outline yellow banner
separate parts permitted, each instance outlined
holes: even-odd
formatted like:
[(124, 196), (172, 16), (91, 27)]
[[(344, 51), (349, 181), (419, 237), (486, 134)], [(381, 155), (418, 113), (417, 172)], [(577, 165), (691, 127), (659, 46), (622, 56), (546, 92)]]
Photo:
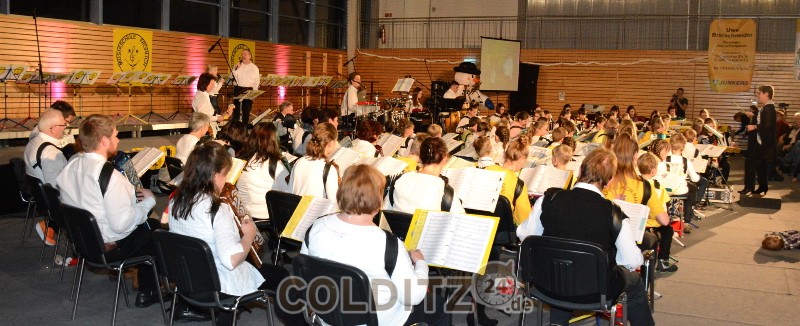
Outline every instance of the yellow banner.
[(797, 80), (800, 80), (800, 20), (799, 18), (796, 22), (796, 38), (795, 59), (795, 76)]
[(751, 19), (716, 19), (711, 23), (709, 36), (708, 61), (708, 67), (709, 81), (711, 89), (717, 92), (745, 92), (750, 91), (755, 58), (756, 42), (756, 22)]
[(150, 72), (152, 67), (152, 55), (153, 51), (152, 42), (152, 32), (143, 30), (116, 28), (113, 31), (114, 41), (114, 72), (135, 71), (143, 71)]
[(242, 54), (241, 54), (243, 50), (249, 50), (252, 56), (252, 62), (256, 62), (255, 42), (235, 39), (229, 39), (228, 44), (229, 48), (228, 53), (231, 66), (234, 66), (241, 61)]

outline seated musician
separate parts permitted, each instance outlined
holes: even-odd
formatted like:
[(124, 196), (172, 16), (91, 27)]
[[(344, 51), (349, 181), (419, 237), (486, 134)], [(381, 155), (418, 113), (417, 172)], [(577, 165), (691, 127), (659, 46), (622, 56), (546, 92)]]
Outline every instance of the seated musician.
[(292, 140), (292, 149), (295, 156), (301, 156), (305, 154), (307, 143), (313, 134), (314, 128), (319, 122), (319, 109), (315, 107), (306, 107), (301, 114), (301, 122), (300, 129), (294, 130), (291, 136)]
[(443, 134), (443, 130), (441, 126), (437, 124), (432, 124), (427, 128), (427, 132), (431, 137), (440, 138), (441, 138)]
[[(560, 170), (567, 170), (567, 164), (572, 160), (573, 154), (573, 148), (567, 144), (562, 144), (555, 147), (552, 152), (551, 162), (554, 167)], [(577, 178), (573, 173), (572, 179), (570, 180), (568, 189), (572, 189), (573, 185), (574, 185)]]
[(567, 134), (567, 130), (566, 129), (562, 127), (557, 127), (559, 128), (554, 129), (551, 134), (551, 138), (552, 142), (550, 144), (547, 148), (552, 150), (554, 148), (559, 145), (560, 145), (564, 138), (566, 138)]
[(448, 159), (448, 153), (446, 145), (441, 138), (430, 137), (420, 142), (420, 160), (421, 168), (417, 171), (408, 172), (391, 178), (384, 203), (384, 209), (400, 211), (413, 214), (416, 209), (439, 210), (460, 213), (464, 212), (461, 202), (452, 192), (452, 187), (448, 185), (446, 179), (440, 175)]
[(518, 137), (522, 134), (525, 134), (531, 122), (531, 118), (529, 114), (524, 111), (519, 111), (514, 117), (514, 121), (509, 128), (509, 133), (510, 139), (514, 139)]
[[(382, 308), (376, 310), (377, 319), (380, 325), (408, 325), (416, 323), (435, 325), (450, 325), (450, 317), (445, 313), (443, 300), (429, 294), (427, 283), (429, 270), (422, 253), (418, 250), (406, 251), (404, 245), (392, 235), (382, 230), (373, 223), (373, 217), (381, 210), (381, 195), (384, 191), (386, 180), (380, 172), (368, 165), (354, 165), (347, 169), (343, 177), (342, 186), (336, 194), (336, 198), (340, 206), (341, 212), (321, 217), (310, 227), (300, 252), (306, 255), (328, 259), (357, 268), (365, 273), (373, 285), (375, 305)], [(387, 247), (387, 241), (397, 241), (396, 251), (392, 252)], [(395, 262), (393, 270), (387, 270), (387, 259)], [(392, 282), (393, 292), (386, 286), (385, 282)], [(441, 139), (433, 138), (425, 142), (441, 142)], [(377, 286), (379, 280), (383, 281), (384, 285)], [(437, 176), (430, 176), (439, 180)]]
[(467, 111), (466, 115), (461, 118), (458, 123), (455, 130), (456, 133), (463, 133), (467, 130), (464, 129), (471, 127), (470, 123), (471, 119), (476, 117), (477, 115), (480, 104), (476, 103), (472, 103)]
[[(628, 305), (628, 315), (632, 325), (654, 325), (654, 321), (648, 305), (646, 292), (640, 276), (634, 272), (643, 262), (642, 255), (631, 235), (630, 219), (623, 217), (620, 229), (616, 233), (613, 226), (613, 203), (602, 196), (601, 189), (609, 183), (617, 168), (617, 162), (614, 153), (601, 147), (589, 154), (582, 163), (580, 169), (580, 177), (573, 190), (561, 191), (555, 197), (551, 193), (537, 199), (530, 218), (517, 228), (517, 236), (521, 239), (533, 235), (553, 236), (593, 242), (599, 244), (606, 253), (617, 252), (614, 256), (609, 255), (609, 265), (613, 268), (609, 276), (609, 292), (614, 298), (624, 291), (627, 295)], [(550, 325), (568, 325), (573, 312), (551, 306)], [(577, 298), (563, 298), (573, 300)]]
[(565, 138), (574, 138), (575, 135), (577, 131), (577, 128), (574, 122), (570, 120), (564, 120), (560, 122), (560, 127), (564, 129), (566, 132)]
[(503, 125), (495, 126), (495, 132), (493, 138), (490, 134), (490, 140), (492, 140), (492, 158), (494, 162), (502, 164), (504, 160), (504, 155), (506, 146), (509, 142), (510, 138), (510, 132), (509, 128)]
[(414, 138), (414, 140), (409, 147), (408, 152), (405, 156), (397, 156), (397, 160), (398, 159), (408, 164), (404, 172), (416, 171), (419, 169), (420, 159), (420, 147), (422, 142), (426, 139), (430, 137), (427, 133), (418, 133)]
[[(603, 192), (607, 199), (618, 199), (637, 204), (647, 205), (650, 209), (647, 225), (661, 234), (660, 248), (656, 270), (662, 272), (675, 272), (678, 266), (670, 265), (669, 256), (673, 233), (665, 206), (667, 198), (663, 198), (653, 182), (636, 175), (637, 157), (639, 149), (635, 141), (629, 137), (616, 137), (613, 146), (613, 150), (617, 158), (617, 169), (613, 178), (605, 188)], [(655, 175), (658, 158), (651, 154), (647, 160), (649, 166), (638, 165), (641, 173), (646, 176), (651, 177)], [(646, 186), (650, 191), (644, 190)], [(646, 198), (648, 193), (650, 197)]]
[(464, 127), (464, 132), (461, 139), (464, 140), (464, 146), (472, 146), (472, 144), (477, 137), (485, 135), (489, 130), (489, 126), (487, 122), (482, 122), (481, 118), (473, 117), (468, 124)]
[(236, 185), (240, 198), (249, 211), (252, 218), (257, 219), (269, 219), (265, 198), (266, 193), (270, 190), (289, 191), (286, 179), (290, 172), (284, 161), (279, 145), (276, 140), (277, 131), (274, 123), (260, 122), (253, 129), (241, 157), (247, 160), (247, 164), (240, 176)]
[(697, 141), (697, 133), (692, 129), (687, 129), (682, 133), (686, 140), (683, 152), (680, 154), (683, 156), (692, 159), (699, 157), (699, 151), (695, 145)]
[(640, 144), (650, 140), (657, 139), (666, 139), (667, 135), (665, 134), (666, 126), (662, 119), (656, 116), (651, 122), (650, 127), (651, 125), (651, 130), (646, 132), (639, 141)]
[(409, 120), (403, 120), (398, 123), (396, 130), (396, 134), (400, 137), (404, 139), (403, 143), (397, 152), (397, 157), (402, 157), (407, 156), (410, 150), (410, 146), (415, 141), (414, 124)]
[[(610, 127), (612, 123), (604, 117), (602, 115), (598, 115), (595, 119), (595, 129), (596, 133), (590, 142), (601, 144), (605, 143), (608, 137), (609, 133), (606, 129)], [(615, 119), (611, 119), (615, 121), (614, 128), (616, 128), (618, 124)], [(611, 134), (615, 133), (613, 129)]]
[(210, 116), (200, 112), (195, 112), (192, 116), (189, 125), (190, 132), (179, 139), (176, 145), (176, 151), (175, 158), (178, 158), (183, 163), (185, 163), (188, 156), (194, 148), (198, 141), (207, 134), (210, 128)]
[(542, 120), (538, 120), (532, 125), (533, 132), (531, 135), (531, 140), (532, 144), (542, 141), (546, 142), (545, 147), (549, 146), (552, 141), (548, 137), (547, 122)]
[[(169, 204), (169, 218), (170, 232), (198, 238), (206, 242), (213, 254), (221, 288), (224, 295), (239, 296), (261, 289), (276, 290), (281, 281), (290, 276), (285, 268), (265, 263), (258, 269), (245, 260), (249, 253), (257, 233), (256, 226), (248, 216), (241, 219), (241, 228), (237, 228), (234, 212), (229, 205), (221, 202), (220, 194), (225, 184), (225, 177), (232, 164), (231, 159), (222, 145), (214, 142), (207, 142), (197, 146), (187, 159), (184, 171), (185, 177)], [(297, 324), (303, 323), (302, 315), (290, 315), (278, 306), (278, 316), (284, 323)], [(227, 325), (233, 323), (233, 313), (221, 310), (217, 314), (217, 323)]]
[(492, 140), (488, 137), (478, 137), (473, 144), (478, 157), (478, 160), (476, 164), (477, 168), (485, 168), (492, 165), (496, 165), (491, 155), (492, 153)]
[(517, 176), (519, 172), (527, 163), (529, 151), (529, 143), (527, 137), (520, 137), (520, 138), (510, 141), (504, 153), (504, 160), (502, 165), (488, 165), (485, 170), (498, 171), (506, 174), (501, 188), (500, 195), (504, 196), (511, 204), (513, 212), (513, 217), (515, 225), (521, 224), (529, 215), (531, 210), (527, 187)]
[(689, 190), (687, 197), (686, 204), (684, 208), (684, 219), (686, 223), (691, 222), (694, 216), (693, 206), (704, 198), (708, 185), (708, 180), (697, 173), (690, 159), (682, 156), (687, 142), (685, 137), (681, 134), (677, 134), (670, 139), (670, 146), (671, 154), (665, 160), (665, 162), (674, 162), (678, 171), (686, 175), (691, 182), (687, 184)]
[[(714, 146), (726, 145), (728, 141), (719, 138), (704, 126), (708, 126), (714, 130), (717, 130), (716, 120), (708, 118), (703, 121), (700, 135), (698, 138), (698, 143), (716, 145)], [(710, 158), (711, 161), (716, 161), (716, 164), (711, 164), (719, 168), (719, 172), (726, 181), (728, 179), (730, 171), (730, 164), (728, 160), (728, 153), (724, 153), (718, 158)]]
[(384, 155), (381, 150), (377, 145), (378, 138), (382, 132), (382, 126), (376, 121), (368, 120), (364, 120), (359, 122), (356, 129), (356, 136), (357, 138), (352, 141), (351, 149), (358, 152), (366, 157), (379, 157)]
[(489, 118), (489, 123), (491, 128), (492, 127), (498, 124), (501, 120), (502, 116), (507, 110), (504, 104), (499, 102), (496, 106), (495, 111)]
[(239, 154), (246, 144), (248, 137), (247, 125), (240, 121), (230, 121), (217, 133), (215, 141), (224, 145), (234, 158)]
[(293, 166), (288, 183), (292, 193), (298, 195), (307, 195), (324, 198), (335, 201), (335, 196), (336, 192), (339, 187), (339, 177), (338, 166), (334, 163), (329, 161), (330, 157), (338, 147), (336, 127), (329, 123), (321, 123), (316, 126), (313, 134), (307, 145), (306, 154), (296, 160)]

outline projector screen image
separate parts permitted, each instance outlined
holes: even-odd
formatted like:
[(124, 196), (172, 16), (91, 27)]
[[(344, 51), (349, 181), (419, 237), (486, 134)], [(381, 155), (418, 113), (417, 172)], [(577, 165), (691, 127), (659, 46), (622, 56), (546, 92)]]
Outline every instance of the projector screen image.
[(480, 89), (488, 91), (518, 91), (518, 86), (520, 51), (520, 41), (506, 40), (482, 37), (481, 48), (480, 66), (481, 74), (480, 78), (481, 82)]

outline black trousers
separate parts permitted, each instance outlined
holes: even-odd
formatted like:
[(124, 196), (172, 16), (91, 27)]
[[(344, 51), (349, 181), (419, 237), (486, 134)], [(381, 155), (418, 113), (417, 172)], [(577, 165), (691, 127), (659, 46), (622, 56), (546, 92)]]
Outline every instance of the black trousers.
[[(630, 320), (631, 325), (655, 325), (648, 302), (644, 284), (638, 274), (617, 266), (615, 275), (612, 275), (611, 283), (617, 283), (608, 286), (610, 288), (621, 283), (627, 298), (628, 319)], [(556, 307), (551, 307), (550, 320), (550, 325), (561, 325), (565, 326), (569, 324), (569, 320), (572, 316), (572, 311), (563, 309)]]
[(235, 107), (232, 116), (231, 121), (242, 121), (246, 126), (249, 122), (250, 118), (250, 113), (252, 108), (252, 104), (253, 104), (252, 100), (244, 100), (240, 101), (235, 99), (234, 103)]
[[(258, 289), (276, 291), (279, 285), (282, 281), (290, 276), (290, 274), (285, 268), (267, 263), (264, 263), (259, 270), (265, 280)], [(305, 321), (301, 314), (294, 314), (287, 312), (278, 305), (276, 305), (275, 310), (276, 315), (284, 325), (305, 325)], [(219, 311), (216, 316), (216, 325), (231, 325), (233, 320), (233, 312)], [(220, 298), (225, 298), (234, 297), (224, 294)]]
[[(152, 238), (152, 231), (148, 223), (143, 223), (136, 227), (126, 238), (116, 241), (118, 247), (106, 253), (106, 259), (110, 261), (123, 260), (132, 257), (145, 255), (149, 255), (155, 258), (155, 251)], [(153, 273), (153, 267), (143, 264), (138, 265), (138, 279), (140, 292), (148, 292), (160, 289), (154, 278)]]
[[(437, 294), (436, 293), (441, 291), (428, 291), (423, 301), (413, 307), (412, 311), (404, 325), (411, 325), (420, 323), (432, 326), (447, 326), (451, 325), (451, 319), (450, 315), (446, 313), (445, 306), (447, 298), (445, 296)], [(433, 307), (433, 311), (425, 311), (425, 306), (427, 305)]]
[(756, 177), (758, 181), (758, 188), (764, 190), (768, 188), (769, 168), (775, 156), (775, 150), (774, 146), (763, 146), (756, 144), (750, 148), (749, 146), (747, 155), (745, 159), (745, 170), (744, 183), (745, 189), (755, 190)]
[(213, 108), (214, 108), (214, 113), (215, 115), (219, 115), (221, 114), (218, 101), (218, 96), (209, 96), (209, 98)]
[(648, 230), (653, 232), (658, 235), (658, 259), (668, 260), (671, 252), (671, 247), (674, 231), (670, 225), (665, 226), (661, 226), (654, 228), (647, 228)]

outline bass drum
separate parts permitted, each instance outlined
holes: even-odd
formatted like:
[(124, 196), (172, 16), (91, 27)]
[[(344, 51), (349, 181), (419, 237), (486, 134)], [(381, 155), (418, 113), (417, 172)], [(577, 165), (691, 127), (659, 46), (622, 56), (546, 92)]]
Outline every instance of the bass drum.
[(444, 125), (443, 127), (446, 133), (454, 133), (459, 122), (461, 118), (461, 113), (458, 111), (453, 111), (455, 112), (450, 112), (449, 117), (444, 118)]

